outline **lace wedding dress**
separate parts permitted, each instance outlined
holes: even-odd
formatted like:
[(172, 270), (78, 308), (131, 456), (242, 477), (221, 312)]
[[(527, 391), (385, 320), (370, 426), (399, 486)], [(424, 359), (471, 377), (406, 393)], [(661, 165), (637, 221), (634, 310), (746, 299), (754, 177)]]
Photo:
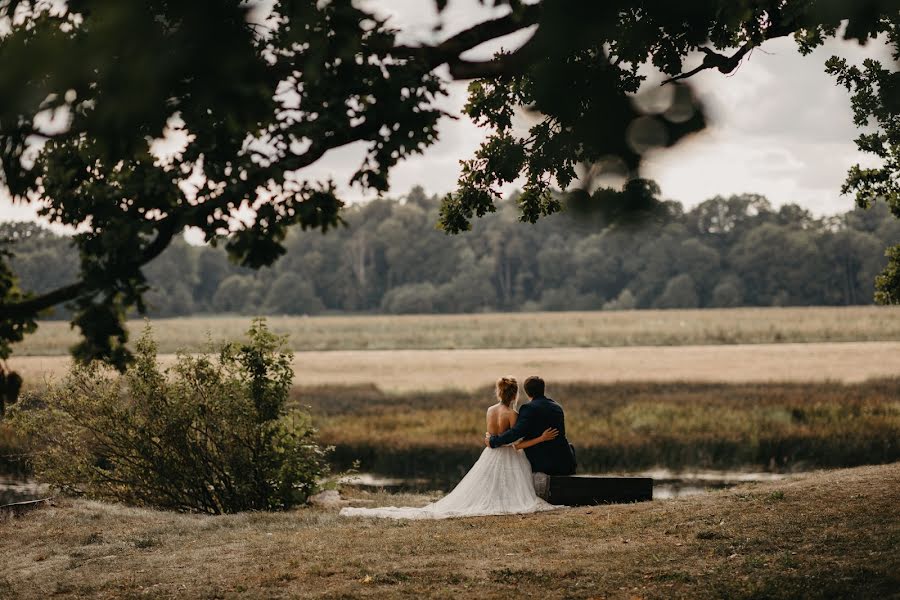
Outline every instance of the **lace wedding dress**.
[(523, 452), (508, 445), (493, 449), (485, 448), (477, 462), (460, 482), (448, 495), (433, 503), (420, 508), (406, 507), (356, 508), (346, 507), (340, 511), (340, 516), (359, 516), (401, 519), (437, 519), (461, 517), (530, 513), (563, 508), (548, 503), (537, 496), (534, 489), (531, 466)]

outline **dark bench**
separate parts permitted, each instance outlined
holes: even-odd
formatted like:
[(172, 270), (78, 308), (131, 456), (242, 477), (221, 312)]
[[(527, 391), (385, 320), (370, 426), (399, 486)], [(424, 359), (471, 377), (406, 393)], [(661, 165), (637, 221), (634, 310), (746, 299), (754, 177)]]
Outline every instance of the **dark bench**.
[(611, 503), (624, 503), (653, 500), (653, 479), (646, 477), (568, 476), (548, 476), (538, 472), (534, 477), (535, 489), (538, 495), (552, 504), (574, 506), (580, 506)]

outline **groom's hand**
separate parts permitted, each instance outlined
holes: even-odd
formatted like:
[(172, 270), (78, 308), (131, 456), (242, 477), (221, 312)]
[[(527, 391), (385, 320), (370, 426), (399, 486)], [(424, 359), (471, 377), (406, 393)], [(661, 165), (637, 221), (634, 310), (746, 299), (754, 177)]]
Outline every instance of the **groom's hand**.
[(484, 438), (484, 443), (486, 447), (490, 447), (490, 434), (487, 432), (486, 431)]

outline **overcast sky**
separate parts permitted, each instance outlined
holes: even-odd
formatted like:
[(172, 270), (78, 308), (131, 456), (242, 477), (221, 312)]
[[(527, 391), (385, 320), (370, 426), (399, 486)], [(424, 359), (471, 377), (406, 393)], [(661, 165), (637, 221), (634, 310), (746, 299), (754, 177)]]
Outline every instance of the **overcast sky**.
[[(707, 108), (710, 124), (707, 130), (669, 150), (652, 155), (645, 163), (644, 175), (659, 182), (664, 198), (679, 200), (689, 207), (713, 196), (747, 192), (763, 194), (776, 206), (794, 201), (819, 215), (847, 211), (853, 204), (852, 199), (838, 193), (848, 167), (857, 162), (868, 164), (851, 140), (858, 134), (852, 122), (849, 94), (824, 73), (824, 61), (835, 53), (857, 63), (875, 50), (852, 42), (832, 41), (809, 56), (801, 57), (791, 39), (772, 40), (752, 52), (729, 77), (714, 71), (704, 71), (691, 80)], [(419, 183), (430, 194), (452, 192), (459, 170), (459, 161), (470, 157), (486, 133), (465, 119), (442, 121), (439, 141), (422, 155), (412, 156), (392, 170), (390, 195), (402, 195)], [(442, 18), (444, 31), (432, 31), (439, 19), (431, 0), (369, 0), (364, 4), (390, 16), (390, 23), (404, 31), (402, 43), (434, 42), (499, 11), (483, 7), (475, 0), (452, 0)], [(347, 201), (360, 201), (370, 196), (346, 183), (362, 160), (362, 147), (358, 145), (332, 151), (304, 172), (309, 179), (333, 177)], [(27, 206), (13, 206), (5, 192), (0, 191), (0, 220), (34, 218), (34, 209)], [(465, 100), (465, 82), (450, 84), (450, 96), (440, 104), (450, 112), (459, 113)], [(507, 37), (501, 43), (473, 50), (467, 58), (488, 57), (501, 45), (511, 50), (523, 41), (523, 34)], [(692, 68), (701, 60), (696, 56), (685, 68)], [(888, 58), (882, 49), (879, 58)]]

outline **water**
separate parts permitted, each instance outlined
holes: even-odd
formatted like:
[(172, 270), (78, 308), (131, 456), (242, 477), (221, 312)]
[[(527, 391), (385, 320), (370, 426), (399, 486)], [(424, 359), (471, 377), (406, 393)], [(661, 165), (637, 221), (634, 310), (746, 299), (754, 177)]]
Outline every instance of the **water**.
[(634, 473), (622, 474), (628, 476), (652, 477), (654, 481), (653, 494), (654, 499), (664, 499), (697, 495), (717, 490), (726, 489), (742, 483), (780, 481), (790, 476), (786, 474), (763, 472), (731, 471), (715, 471), (711, 470), (686, 472), (676, 472), (666, 469), (655, 469), (648, 471)]
[(48, 486), (34, 482), (33, 480), (23, 479), (20, 477), (15, 477), (0, 475), (0, 506), (12, 503), (49, 497), (50, 494)]
[[(702, 471), (677, 472), (666, 469), (656, 469), (640, 472), (592, 474), (587, 475), (604, 475), (650, 477), (654, 479), (653, 499), (666, 499), (691, 496), (728, 488), (744, 483), (778, 481), (790, 476), (785, 474), (763, 472), (706, 470)], [(416, 492), (449, 491), (457, 482), (444, 479), (410, 478), (397, 478), (369, 473), (362, 473), (342, 478), (342, 483), (368, 489), (382, 489), (393, 492)]]
[[(790, 476), (785, 474), (762, 472), (732, 471), (715, 471), (711, 470), (684, 472), (677, 472), (665, 469), (655, 469), (647, 471), (626, 473), (608, 473), (604, 475), (651, 477), (654, 481), (653, 495), (655, 499), (665, 499), (692, 496), (722, 489), (726, 489), (742, 483), (778, 481)], [(458, 482), (445, 479), (411, 478), (397, 478), (369, 473), (363, 473), (342, 478), (342, 483), (368, 489), (383, 489), (394, 492), (416, 492), (449, 491)], [(51, 495), (48, 486), (26, 479), (0, 475), (0, 505), (46, 497)]]

